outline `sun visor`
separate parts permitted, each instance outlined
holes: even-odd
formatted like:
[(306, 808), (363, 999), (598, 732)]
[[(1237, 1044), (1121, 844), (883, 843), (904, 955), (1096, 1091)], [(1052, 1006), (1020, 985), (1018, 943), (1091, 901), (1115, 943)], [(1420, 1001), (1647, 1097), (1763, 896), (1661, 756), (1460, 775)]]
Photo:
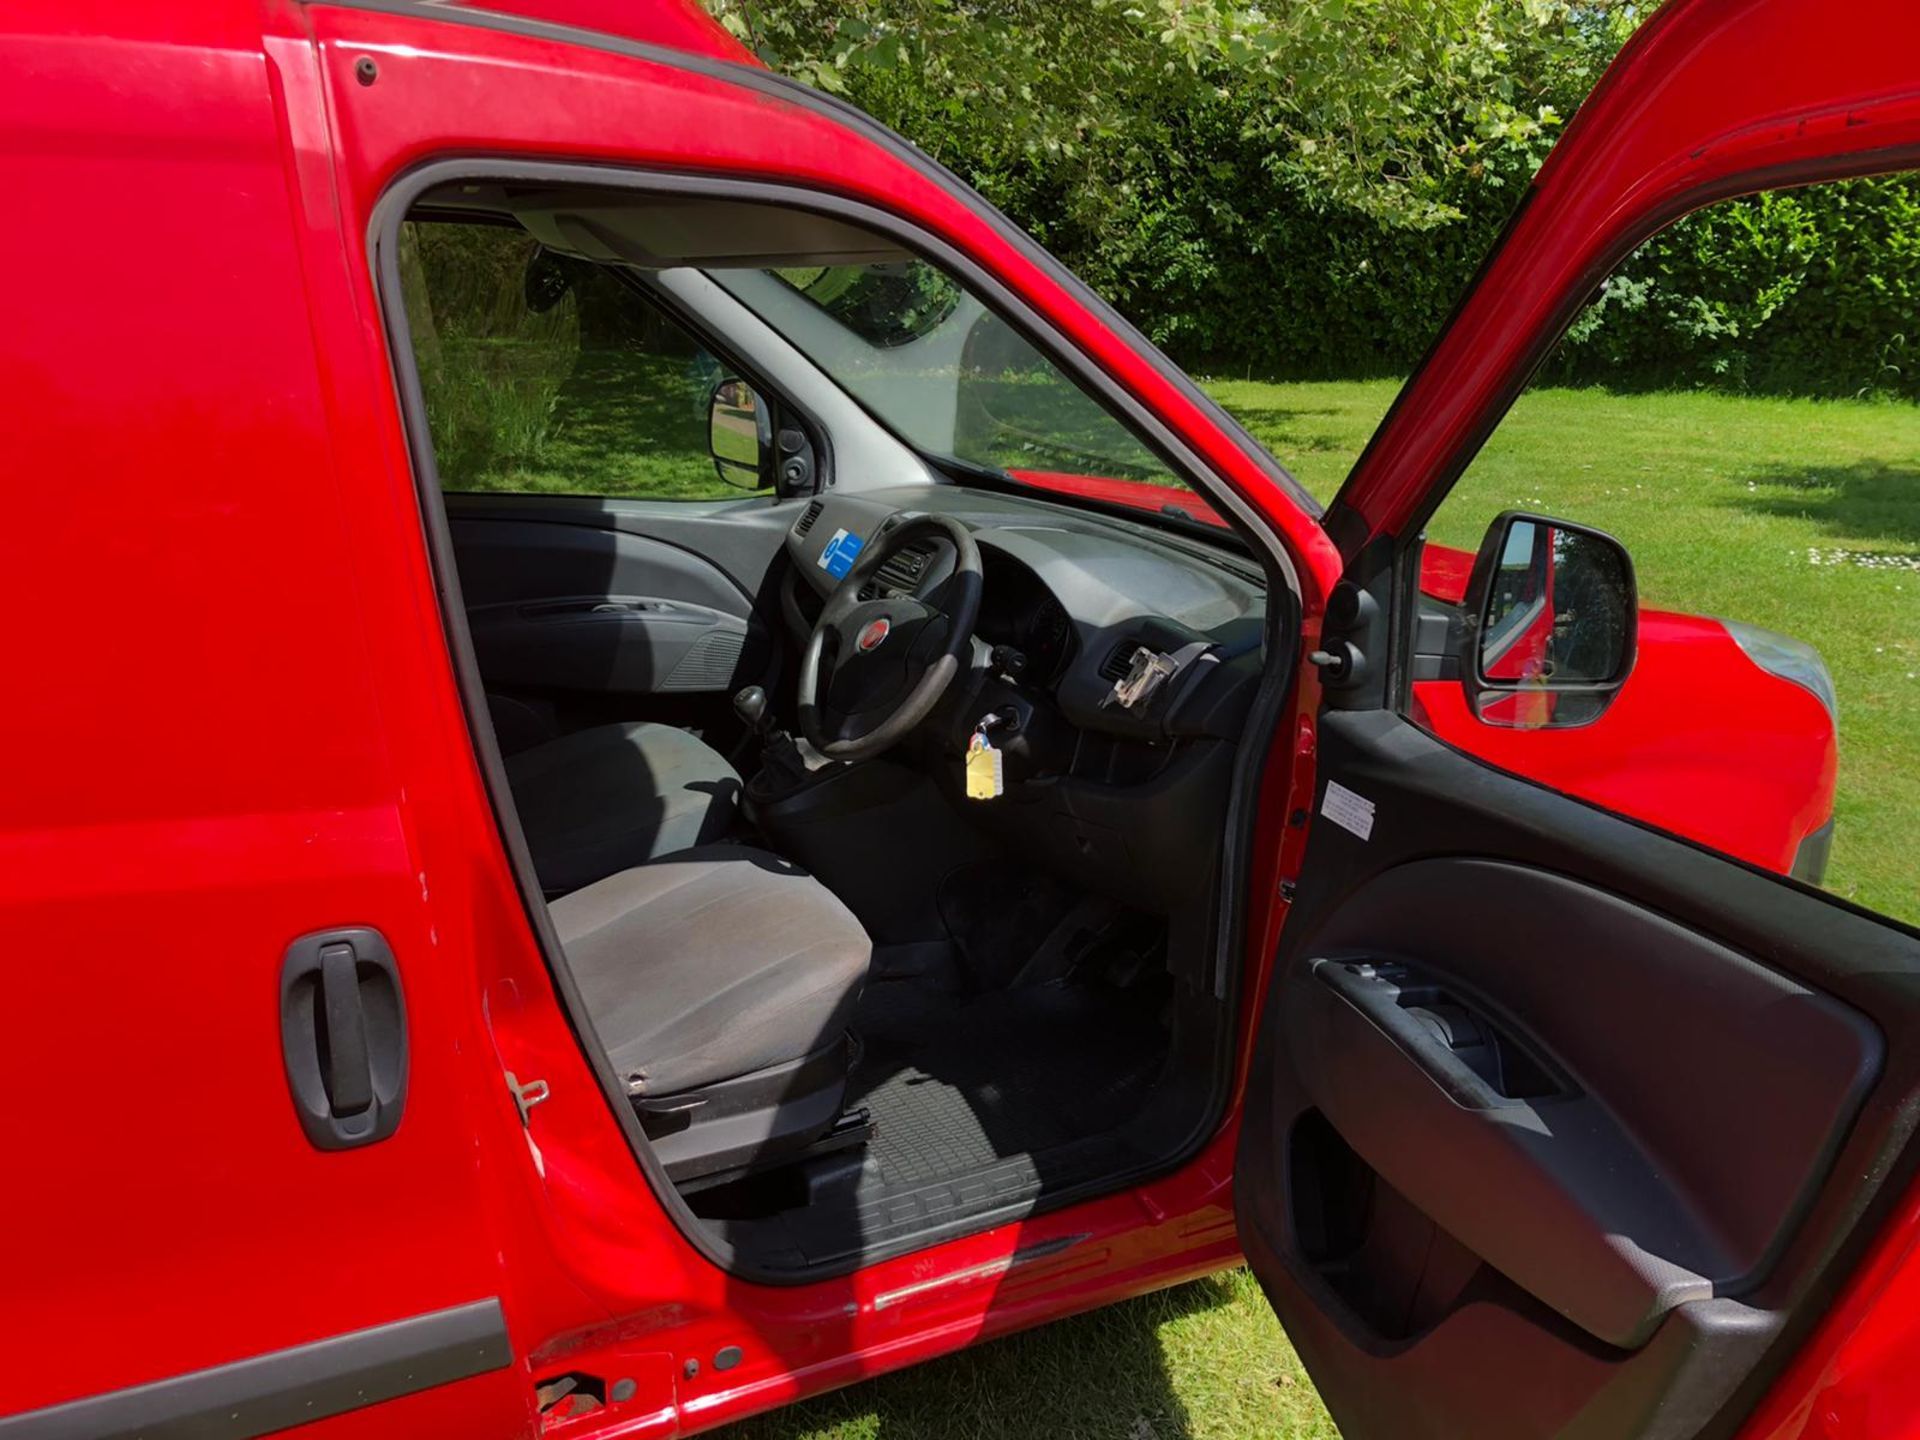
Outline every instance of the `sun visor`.
[(821, 215), (764, 205), (727, 202), (631, 201), (597, 203), (582, 196), (519, 197), (511, 203), (517, 220), (548, 249), (603, 263), (622, 263), (648, 268), (756, 269), (833, 265), (902, 263), (913, 257), (870, 232)]

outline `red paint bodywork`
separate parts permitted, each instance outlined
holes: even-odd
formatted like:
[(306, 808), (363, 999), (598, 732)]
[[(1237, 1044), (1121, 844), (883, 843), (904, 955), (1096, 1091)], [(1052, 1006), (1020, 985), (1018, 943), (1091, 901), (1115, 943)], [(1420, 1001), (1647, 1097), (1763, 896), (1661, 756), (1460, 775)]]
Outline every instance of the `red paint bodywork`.
[[(954, 195), (832, 120), (664, 64), (461, 24), (443, 10), (397, 15), (231, 0), (178, 13), (116, 3), (81, 12), (50, 1), (8, 14), (1, 175), (13, 201), (0, 252), (16, 277), (3, 356), (13, 497), (6, 568), (21, 618), (3, 734), (18, 758), (0, 805), (0, 922), (16, 960), (6, 1028), (16, 1099), (6, 1133), (18, 1177), (0, 1196), (9, 1260), (0, 1288), (0, 1414), (41, 1407), (483, 1298), (502, 1297), (515, 1366), (324, 1423), (326, 1435), (530, 1434), (534, 1379), (578, 1366), (636, 1378), (637, 1394), (599, 1417), (626, 1435), (683, 1433), (1233, 1263), (1230, 1123), (1179, 1173), (1066, 1212), (996, 1229), (820, 1284), (776, 1289), (737, 1282), (702, 1256), (647, 1187), (560, 1008), (503, 855), (450, 667), (364, 241), (372, 209), (397, 175), (433, 155), (516, 154), (785, 177), (885, 204), (973, 253), (1082, 344), (1284, 530), (1312, 605), (1337, 576), (1337, 556), (1317, 526), (1135, 350)], [(274, 1002), (282, 953), (297, 934), (348, 923), (376, 925), (401, 957), (414, 1045), (407, 1113), (395, 1136), (368, 1150), (328, 1156), (307, 1145), (286, 1096)], [(503, 1082), (508, 1069), (552, 1087), (524, 1130)], [(1016, 1253), (1075, 1235), (1070, 1252), (1015, 1264)], [(1252, 918), (1263, 945), (1279, 925), (1276, 904)], [(726, 1345), (745, 1352), (736, 1369), (711, 1364)]]
[[(0, 1296), (0, 1412), (48, 1405), (489, 1296), (503, 1299), (515, 1364), (311, 1427), (316, 1436), (533, 1434), (533, 1380), (572, 1367), (634, 1377), (637, 1393), (568, 1433), (681, 1434), (1230, 1264), (1238, 1255), (1228, 1184), (1240, 1112), (1181, 1170), (1134, 1189), (815, 1284), (776, 1289), (737, 1282), (703, 1258), (645, 1186), (555, 997), (499, 843), (447, 656), (365, 244), (372, 211), (397, 176), (436, 156), (515, 155), (775, 178), (869, 200), (926, 227), (994, 273), (1148, 408), (1275, 528), (1295, 562), (1311, 641), (1341, 558), (1323, 530), (1135, 346), (952, 192), (831, 118), (648, 58), (462, 23), (461, 6), (385, 13), (247, 0), (179, 7), (30, 0), (7, 14), (0, 169), (10, 204), (0, 255), (13, 279), (0, 387), (9, 409), (11, 685), (0, 728), (15, 759), (0, 805), (0, 913), (12, 966), (6, 1053), (13, 1078), (0, 1232), (11, 1238)], [(1351, 508), (1378, 527), (1405, 513), (1609, 235), (1634, 230), (1639, 192), (1595, 178), (1642, 168), (1669, 191), (1736, 158), (1794, 158), (1869, 143), (1805, 110), (1900, 88), (1920, 19), (1900, 5), (1864, 5), (1843, 30), (1812, 0), (1766, 6), (1679, 2), (1652, 25), (1545, 173), (1525, 223), (1534, 258), (1509, 258), (1390, 418), (1347, 493)], [(337, 1156), (307, 1146), (287, 1102), (273, 1006), (281, 953), (298, 933), (343, 924), (377, 925), (402, 957), (414, 1046), (407, 1116), (390, 1141)], [(1888, 1361), (1918, 1320), (1911, 1203), (1754, 1434), (1866, 1435), (1913, 1387)], [(1283, 821), (1311, 790), (1317, 686), (1308, 671), (1264, 776), (1253, 895), (1298, 870), (1305, 831)], [(690, 5), (523, 0), (522, 12), (727, 59), (741, 54)], [(1249, 919), (1245, 1017), (1254, 1017), (1285, 903), (1263, 899)], [(1920, 104), (1874, 107), (1871, 139), (1920, 140)], [(524, 1129), (503, 1082), (507, 1070), (552, 1087)], [(1846, 1430), (1795, 1421), (1826, 1406), (1861, 1420)], [(1659, 79), (1690, 65), (1703, 79), (1668, 95)], [(745, 1352), (737, 1369), (710, 1364), (730, 1344)], [(1731, 136), (1688, 159), (1715, 125)]]

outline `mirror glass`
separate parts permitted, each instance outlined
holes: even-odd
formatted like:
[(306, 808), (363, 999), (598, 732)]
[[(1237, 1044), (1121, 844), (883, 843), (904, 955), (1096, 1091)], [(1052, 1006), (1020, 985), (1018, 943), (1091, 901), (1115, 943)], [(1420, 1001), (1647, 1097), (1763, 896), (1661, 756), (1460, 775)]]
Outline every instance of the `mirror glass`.
[(771, 419), (766, 405), (746, 381), (727, 377), (714, 386), (710, 407), (710, 449), (718, 472), (726, 482), (748, 489), (760, 488), (767, 473), (766, 458), (771, 447)]
[(1503, 689), (1482, 695), (1481, 718), (1507, 724), (1578, 724), (1598, 713), (1609, 697), (1553, 694), (1565, 688), (1610, 685), (1622, 678), (1630, 660), (1634, 596), (1629, 565), (1621, 548), (1607, 537), (1529, 517), (1512, 518), (1500, 547), (1479, 632), (1478, 662), (1481, 678)]
[(522, 277), (523, 304), (530, 314), (546, 314), (559, 305), (573, 288), (576, 267), (581, 263), (556, 254), (542, 247), (536, 247), (525, 266)]

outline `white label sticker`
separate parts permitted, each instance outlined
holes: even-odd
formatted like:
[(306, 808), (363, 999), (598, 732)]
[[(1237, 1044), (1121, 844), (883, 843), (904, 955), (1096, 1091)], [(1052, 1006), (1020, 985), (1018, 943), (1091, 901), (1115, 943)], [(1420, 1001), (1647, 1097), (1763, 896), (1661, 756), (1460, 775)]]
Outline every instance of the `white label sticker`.
[(1375, 804), (1335, 782), (1329, 781), (1322, 799), (1321, 813), (1334, 823), (1365, 841), (1370, 838), (1375, 818)]

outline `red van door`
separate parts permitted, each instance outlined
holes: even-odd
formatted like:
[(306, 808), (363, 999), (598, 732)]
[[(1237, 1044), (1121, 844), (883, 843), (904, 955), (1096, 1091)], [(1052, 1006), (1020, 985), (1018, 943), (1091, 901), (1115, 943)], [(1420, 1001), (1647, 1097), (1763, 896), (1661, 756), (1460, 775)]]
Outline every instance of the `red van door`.
[[(1778, 1383), (1750, 1435), (1906, 1434), (1913, 1422), (1911, 1299), (1875, 1311), (1870, 1349), (1836, 1362), (1846, 1328), (1818, 1329), (1851, 1273), (1882, 1287), (1912, 1242), (1913, 1108), (1920, 1091), (1920, 936), (1905, 925), (1501, 771), (1432, 737), (1409, 718), (1412, 633), (1423, 525), (1579, 307), (1632, 247), (1690, 208), (1771, 187), (1914, 166), (1920, 147), (1910, 7), (1856, 6), (1842, 26), (1814, 0), (1679, 3), (1662, 8), (1621, 55), (1541, 172), (1475, 290), (1400, 399), (1326, 517), (1348, 563), (1323, 644), (1352, 662), (1322, 673), (1314, 821), (1261, 1024), (1234, 1176), (1241, 1245), (1348, 1440), (1441, 1436), (1732, 1435)], [(1558, 676), (1501, 668), (1502, 618), (1524, 631), (1532, 605), (1590, 628), (1602, 582), (1616, 586), (1609, 646), (1582, 679), (1630, 681), (1632, 572), (1606, 538), (1536, 517), (1503, 515), (1481, 555), (1487, 573), (1513, 559), (1521, 589), (1470, 596), (1458, 670), (1504, 705), (1554, 697)], [(1859, 1325), (1878, 1289), (1846, 1301), (1844, 1326)], [(1571, 723), (1580, 717), (1537, 710), (1523, 724)]]
[(461, 955), (435, 929), (420, 810), (432, 777), (402, 777), (371, 661), (385, 617), (362, 584), (303, 274), (279, 77), (262, 51), (259, 9), (246, 3), (172, 9), (16, 5), (5, 19), (0, 269), (9, 277), (0, 405), (6, 409), (8, 680), (0, 725), (9, 759), (0, 793), (0, 934), (6, 938), (4, 1179), (0, 1197), (0, 1433), (7, 1436), (254, 1435), (333, 1417), (326, 1434), (506, 1436), (527, 1429), (533, 1399), (513, 1363), (482, 1180), (488, 1132), (458, 1070), (478, 1042), (463, 1030)]

